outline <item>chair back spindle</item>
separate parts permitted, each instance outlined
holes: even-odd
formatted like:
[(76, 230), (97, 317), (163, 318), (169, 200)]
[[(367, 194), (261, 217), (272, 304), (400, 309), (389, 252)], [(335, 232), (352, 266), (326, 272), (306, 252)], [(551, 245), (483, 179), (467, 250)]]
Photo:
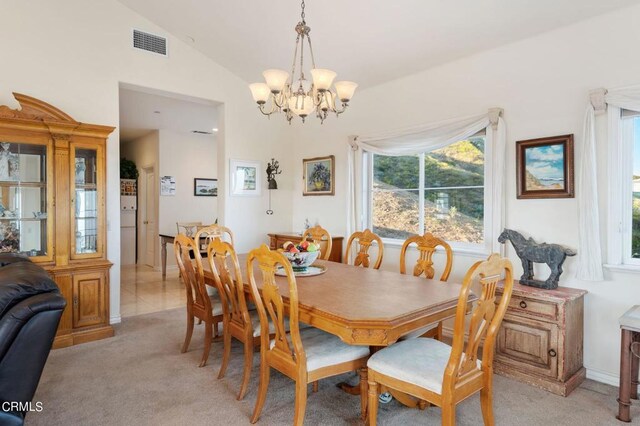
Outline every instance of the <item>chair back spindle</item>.
[[(465, 276), (458, 301), (455, 321), (451, 354), (444, 376), (443, 389), (447, 388), (452, 391), (457, 383), (477, 374), (489, 373), (492, 367), (494, 348), (497, 333), (510, 301), (513, 283), (512, 263), (507, 259), (502, 257), (498, 254), (493, 254), (485, 261), (478, 262), (471, 267)], [(473, 282), (477, 278), (481, 287), (480, 296), (472, 313), (469, 325), (468, 341), (465, 345), (465, 324), (467, 299)], [(499, 304), (495, 304), (497, 283), (504, 278), (504, 292)], [(482, 362), (478, 368), (478, 347), (484, 338)]]
[(304, 231), (302, 238), (303, 241), (310, 238), (314, 243), (319, 245), (321, 253), (320, 256), (323, 260), (328, 260), (331, 254), (332, 248), (332, 238), (330, 234), (327, 230), (322, 228), (319, 224)]
[[(196, 244), (193, 239), (184, 234), (179, 234), (175, 237), (174, 244), (174, 250), (182, 279), (183, 277), (187, 295), (187, 305), (188, 309), (196, 308), (203, 312), (211, 313), (212, 308), (210, 300), (206, 290), (206, 286), (204, 280), (204, 272), (201, 258)], [(195, 265), (190, 256), (190, 253), (195, 253)]]
[[(264, 244), (257, 249), (250, 251), (247, 260), (247, 272), (252, 294), (260, 318), (261, 330), (261, 351), (262, 357), (269, 350), (270, 356), (279, 358), (285, 363), (291, 365), (306, 365), (306, 355), (303, 348), (300, 333), (298, 319), (298, 298), (296, 280), (290, 262), (279, 252), (271, 250)], [(285, 319), (285, 309), (280, 289), (275, 278), (275, 272), (278, 267), (282, 267), (286, 274), (289, 297), (289, 324), (290, 334), (286, 334)], [(270, 349), (269, 334), (269, 317), (273, 323), (275, 331), (274, 347)], [(254, 271), (254, 264), (257, 264), (262, 280), (262, 293), (259, 292)]]
[(453, 253), (448, 243), (428, 232), (421, 236), (413, 236), (407, 239), (403, 244), (400, 257), (400, 273), (406, 274), (406, 252), (409, 246), (414, 243), (416, 244), (419, 252), (419, 257), (413, 269), (413, 276), (419, 276), (424, 274), (426, 278), (433, 279), (435, 275), (432, 257), (439, 245), (445, 250), (446, 258), (445, 268), (440, 278), (441, 281), (447, 281), (452, 268)]
[(366, 229), (363, 231), (354, 232), (350, 237), (347, 244), (344, 263), (349, 263), (350, 255), (353, 244), (355, 240), (357, 251), (354, 260), (354, 266), (361, 266), (368, 268), (371, 262), (370, 258), (369, 249), (375, 241), (377, 245), (378, 254), (374, 264), (373, 265), (373, 269), (379, 269), (381, 265), (383, 258), (384, 247), (381, 238), (370, 230)]

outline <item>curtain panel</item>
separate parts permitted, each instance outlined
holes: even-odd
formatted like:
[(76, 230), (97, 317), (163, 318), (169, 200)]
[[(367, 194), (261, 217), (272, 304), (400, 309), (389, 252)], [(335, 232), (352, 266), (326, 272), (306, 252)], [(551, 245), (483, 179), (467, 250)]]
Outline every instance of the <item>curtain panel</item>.
[[(579, 249), (577, 278), (582, 280), (595, 281), (600, 281), (604, 280), (602, 264), (599, 211), (598, 207), (596, 145), (595, 115), (599, 112), (604, 112), (607, 106), (625, 109), (640, 112), (640, 86), (632, 86), (623, 88), (607, 90), (599, 89), (592, 91), (590, 95), (590, 102), (586, 110), (584, 124), (583, 143), (580, 172), (577, 180), (577, 192), (579, 212)], [(618, 144), (618, 140), (611, 140), (610, 144)]]
[[(496, 239), (504, 224), (504, 177), (506, 134), (505, 125), (500, 108), (492, 108), (486, 113), (474, 116), (448, 120), (377, 134), (349, 137), (348, 162), (349, 173), (348, 234), (358, 230), (362, 222), (361, 201), (366, 190), (363, 186), (361, 171), (365, 152), (389, 156), (415, 155), (432, 151), (470, 137), (483, 129), (487, 129), (487, 135), (492, 144), (492, 184), (490, 189), (492, 197), (492, 233), (497, 235), (492, 236), (491, 247), (492, 251), (500, 251), (501, 246)], [(359, 188), (362, 193), (358, 196)]]

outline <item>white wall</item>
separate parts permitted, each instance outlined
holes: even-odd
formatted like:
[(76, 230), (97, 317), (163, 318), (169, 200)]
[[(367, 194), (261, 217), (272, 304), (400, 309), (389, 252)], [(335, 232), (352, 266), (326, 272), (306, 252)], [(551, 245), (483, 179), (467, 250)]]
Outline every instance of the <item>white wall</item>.
[[(167, 34), (163, 30), (114, 0), (85, 0), (35, 1), (7, 0), (2, 3), (0, 18), (0, 39), (10, 41), (3, 44), (2, 57), (0, 104), (16, 107), (11, 91), (27, 94), (53, 104), (80, 122), (118, 126), (119, 116), (118, 90), (120, 82), (225, 103), (218, 136), (223, 157), (219, 159), (219, 175), (224, 176), (228, 169), (228, 159), (233, 157), (266, 161), (273, 156), (280, 159), (286, 174), (282, 175), (280, 192), (275, 196), (278, 207), (274, 216), (259, 215), (267, 208), (267, 193), (258, 198), (230, 199), (224, 203), (226, 225), (237, 230), (238, 249), (243, 251), (266, 240), (265, 229), (287, 229), (291, 221), (291, 173), (288, 140), (282, 133), (287, 127), (279, 120), (267, 120), (256, 111), (246, 83), (225, 69), (174, 37), (168, 37), (170, 57), (166, 58), (134, 50), (131, 46), (131, 31), (133, 27), (156, 34)], [(117, 129), (109, 138), (107, 146), (107, 258), (115, 264), (111, 270), (111, 321), (120, 320), (119, 137)], [(221, 193), (226, 195), (226, 181)]]
[[(539, 200), (516, 200), (515, 141), (525, 139), (571, 133), (576, 135), (576, 172), (580, 166), (582, 124), (589, 90), (601, 87), (618, 87), (640, 83), (640, 56), (634, 54), (640, 37), (640, 5), (475, 55), (357, 93), (350, 108), (339, 120), (328, 120), (322, 127), (311, 119), (299, 133), (294, 144), (296, 175), (302, 174), (301, 158), (335, 154), (337, 162), (336, 197), (302, 197), (302, 184), (298, 180), (294, 189), (293, 227), (299, 230), (306, 217), (319, 221), (334, 233), (343, 235), (346, 230), (346, 156), (348, 135), (366, 134), (484, 112), (491, 107), (504, 107), (508, 133), (506, 178), (507, 226), (527, 233), (538, 240), (564, 244), (575, 249), (578, 245), (577, 199)], [(592, 283), (575, 280), (577, 258), (569, 258), (560, 285), (589, 290), (585, 300), (585, 337), (584, 363), (591, 377), (615, 384), (618, 373), (619, 337), (617, 318), (629, 307), (640, 300), (640, 275), (607, 272), (605, 282)], [(607, 201), (606, 192), (605, 147), (602, 143), (598, 148), (602, 215)], [(454, 271), (450, 280), (460, 280), (465, 270), (476, 259), (457, 255), (454, 261)], [(385, 268), (397, 270), (398, 249), (385, 250)], [(512, 250), (507, 250), (520, 276), (521, 267)], [(606, 126), (605, 120), (600, 116), (598, 126)], [(607, 134), (601, 127), (600, 134)]]
[[(160, 130), (160, 149), (159, 176), (174, 176), (176, 180), (176, 196), (159, 196), (159, 232), (166, 234), (176, 234), (176, 222), (201, 222), (205, 224), (213, 224), (218, 217), (218, 197), (210, 197), (194, 196), (194, 178), (218, 178), (217, 145), (215, 136), (179, 133), (168, 130)], [(167, 248), (167, 265), (175, 265), (175, 255), (171, 246)]]

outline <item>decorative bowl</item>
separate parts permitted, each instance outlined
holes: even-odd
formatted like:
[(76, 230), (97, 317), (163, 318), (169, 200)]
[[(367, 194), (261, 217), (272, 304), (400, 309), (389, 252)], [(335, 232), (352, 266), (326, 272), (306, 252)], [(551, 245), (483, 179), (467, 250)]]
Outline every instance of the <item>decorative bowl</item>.
[(306, 271), (307, 267), (313, 264), (318, 257), (320, 253), (319, 251), (311, 252), (298, 252), (292, 253), (283, 251), (284, 256), (288, 259), (291, 264), (294, 271)]

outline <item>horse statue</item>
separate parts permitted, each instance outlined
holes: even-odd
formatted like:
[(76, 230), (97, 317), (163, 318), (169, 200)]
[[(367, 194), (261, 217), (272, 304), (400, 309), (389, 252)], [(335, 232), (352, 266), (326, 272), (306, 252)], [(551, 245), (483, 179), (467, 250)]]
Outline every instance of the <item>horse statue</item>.
[[(508, 240), (512, 243), (517, 255), (520, 259), (523, 267), (524, 272), (519, 281), (521, 284), (546, 289), (557, 289), (559, 278), (563, 271), (562, 266), (567, 256), (575, 256), (577, 253), (573, 250), (557, 244), (537, 243), (531, 238), (527, 239), (519, 233), (513, 230), (508, 229), (504, 229), (497, 240), (503, 244)], [(533, 277), (533, 262), (547, 264), (551, 270), (551, 274), (546, 281), (535, 280)]]

